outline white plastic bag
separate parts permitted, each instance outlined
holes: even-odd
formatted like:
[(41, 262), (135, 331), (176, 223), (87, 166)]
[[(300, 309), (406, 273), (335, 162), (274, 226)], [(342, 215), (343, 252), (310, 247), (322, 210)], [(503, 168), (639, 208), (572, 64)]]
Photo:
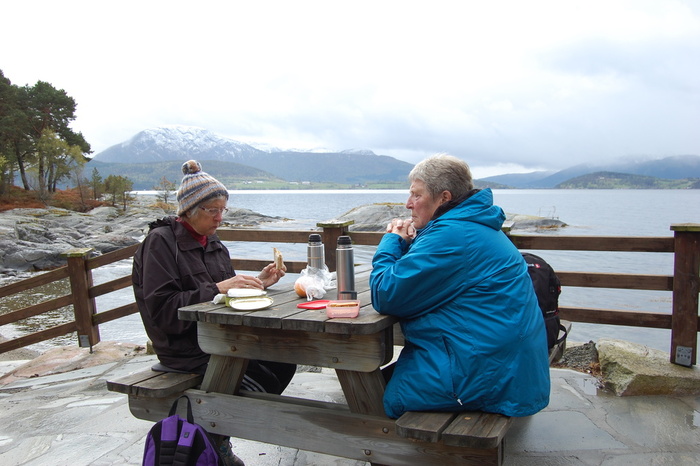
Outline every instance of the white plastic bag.
[(301, 271), (300, 276), (295, 282), (294, 288), (299, 296), (306, 295), (308, 301), (323, 298), (327, 289), (333, 288), (333, 275), (324, 264), (324, 269), (320, 269), (313, 267), (307, 267)]

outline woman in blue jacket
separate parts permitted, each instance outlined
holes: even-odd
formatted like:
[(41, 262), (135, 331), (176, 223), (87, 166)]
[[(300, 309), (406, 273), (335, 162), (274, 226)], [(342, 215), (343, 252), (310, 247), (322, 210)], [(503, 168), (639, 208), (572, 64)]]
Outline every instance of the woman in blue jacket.
[(532, 415), (548, 405), (550, 388), (547, 345), (543, 319), (526, 265), (518, 250), (501, 230), (505, 215), (500, 207), (493, 205), (491, 189), (475, 190), (468, 164), (452, 156), (440, 154), (418, 163), (408, 176), (411, 184), (406, 207), (411, 210), (411, 219), (393, 219), (375, 253), (370, 281), (373, 306), (379, 313), (399, 316), (406, 343), (393, 369), (384, 394), (384, 407), (388, 417), (397, 418), (407, 411), (435, 410), (444, 411), (463, 411), (476, 410), (514, 416)]

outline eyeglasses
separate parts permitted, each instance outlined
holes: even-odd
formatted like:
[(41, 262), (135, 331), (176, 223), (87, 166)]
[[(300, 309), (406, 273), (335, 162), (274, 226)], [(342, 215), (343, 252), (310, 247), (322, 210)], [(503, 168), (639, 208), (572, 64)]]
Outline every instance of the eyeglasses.
[(205, 212), (210, 216), (213, 217), (219, 214), (223, 215), (224, 214), (228, 212), (230, 210), (227, 208), (205, 208), (200, 206), (199, 208)]

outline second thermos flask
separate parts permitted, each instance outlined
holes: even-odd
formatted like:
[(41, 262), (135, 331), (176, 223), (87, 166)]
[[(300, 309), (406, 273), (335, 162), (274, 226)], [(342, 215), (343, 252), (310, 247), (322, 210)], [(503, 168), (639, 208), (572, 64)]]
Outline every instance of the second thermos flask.
[(340, 236), (337, 241), (336, 258), (337, 299), (357, 299), (357, 293), (355, 289), (354, 268), (354, 253), (350, 236)]

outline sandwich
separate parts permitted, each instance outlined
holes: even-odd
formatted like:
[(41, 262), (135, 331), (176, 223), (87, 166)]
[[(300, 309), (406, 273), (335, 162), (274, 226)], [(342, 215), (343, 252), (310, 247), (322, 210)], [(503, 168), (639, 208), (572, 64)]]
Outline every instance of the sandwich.
[(275, 266), (278, 270), (286, 271), (286, 266), (284, 263), (283, 257), (281, 252), (277, 248), (273, 247), (274, 258), (274, 262)]

